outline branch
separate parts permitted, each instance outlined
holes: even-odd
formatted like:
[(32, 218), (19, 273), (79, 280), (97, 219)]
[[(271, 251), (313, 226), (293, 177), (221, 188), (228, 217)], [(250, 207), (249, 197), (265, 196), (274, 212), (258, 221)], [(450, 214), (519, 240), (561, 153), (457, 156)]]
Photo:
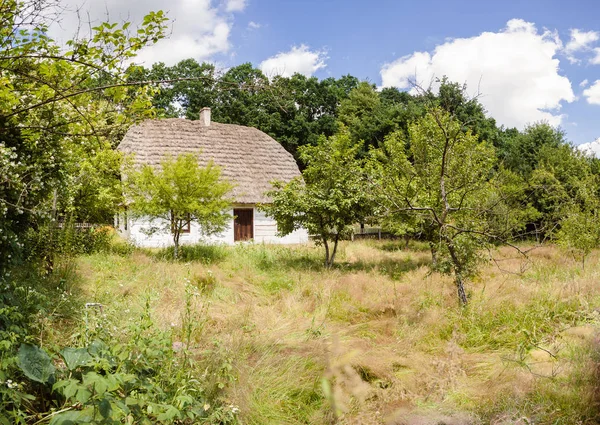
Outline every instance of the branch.
[[(158, 80), (152, 80), (128, 82), (110, 84), (84, 89), (70, 93), (57, 96), (40, 102), (21, 109), (6, 115), (0, 115), (5, 118), (10, 118), (39, 107), (71, 98), (77, 96), (88, 93), (100, 91), (112, 88), (123, 87), (128, 87), (163, 84), (185, 81), (201, 81), (205, 80), (214, 81), (214, 77), (182, 77), (182, 78)], [(217, 84), (229, 85), (236, 89), (240, 89), (236, 83), (219, 81)], [(247, 87), (263, 87), (259, 85), (251, 86)]]

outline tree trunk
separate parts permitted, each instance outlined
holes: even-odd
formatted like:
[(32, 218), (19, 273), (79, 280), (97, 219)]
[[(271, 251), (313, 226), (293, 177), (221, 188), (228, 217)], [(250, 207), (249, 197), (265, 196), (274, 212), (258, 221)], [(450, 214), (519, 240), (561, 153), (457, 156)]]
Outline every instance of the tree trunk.
[(429, 242), (432, 259), (432, 268), (435, 269), (436, 269), (438, 263), (437, 248), (431, 241), (430, 244)]
[(462, 306), (467, 306), (468, 302), (464, 287), (463, 269), (462, 264), (459, 259), (454, 248), (452, 241), (448, 237), (446, 242), (449, 253), (454, 267), (455, 283), (457, 287), (457, 291), (459, 300)]
[(329, 260), (329, 246), (326, 237), (323, 237), (322, 235), (323, 242), (325, 249), (325, 260), (324, 264), (326, 268), (328, 268), (330, 267)]
[(177, 232), (173, 234), (174, 240), (174, 259), (177, 260), (179, 255), (179, 232)]
[(455, 271), (455, 281), (457, 288), (457, 292), (459, 300), (462, 306), (467, 306), (468, 302), (464, 287), (464, 283), (462, 275), (459, 272)]
[(339, 234), (336, 234), (336, 236), (334, 242), (334, 246), (331, 257), (329, 263), (329, 267), (332, 267), (334, 262), (335, 257), (338, 245), (339, 238)]

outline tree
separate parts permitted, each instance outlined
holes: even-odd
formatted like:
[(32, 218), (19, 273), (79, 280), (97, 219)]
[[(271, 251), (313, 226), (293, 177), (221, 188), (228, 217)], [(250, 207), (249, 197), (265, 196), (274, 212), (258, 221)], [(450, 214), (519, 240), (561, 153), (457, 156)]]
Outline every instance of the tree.
[(200, 110), (204, 107), (215, 107), (215, 98), (218, 92), (216, 88), (218, 81), (214, 64), (200, 63), (193, 59), (185, 59), (170, 68), (161, 62), (153, 64), (150, 69), (140, 68), (130, 75), (130, 81), (169, 81), (166, 83), (162, 83), (153, 95), (152, 103), (160, 116), (169, 117), (180, 117), (184, 116), (189, 119), (198, 119)]
[[(297, 178), (286, 184), (279, 182), (274, 183), (275, 189), (268, 194), (272, 199), (272, 204), (263, 205), (261, 209), (276, 220), (279, 234), (286, 235), (300, 228), (304, 228), (316, 238), (316, 242), (323, 245), (325, 249), (325, 267), (330, 268), (334, 263), (339, 241), (348, 233), (352, 224), (359, 222), (367, 215), (370, 203), (365, 191), (362, 175), (361, 161), (357, 160), (357, 154), (361, 148), (361, 144), (353, 144), (348, 133), (344, 131), (328, 138), (322, 137), (317, 146), (304, 146), (299, 149), (301, 160), (305, 162), (306, 166), (302, 173), (302, 178)], [(329, 243), (333, 243), (332, 250)]]
[(565, 133), (561, 130), (553, 127), (549, 124), (545, 122), (541, 122), (532, 125), (528, 125), (519, 135), (510, 139), (506, 147), (506, 153), (504, 159), (506, 166), (520, 175), (526, 178), (530, 177), (534, 169), (536, 169), (540, 159), (540, 154), (544, 148), (557, 148), (566, 144)]
[(575, 256), (580, 255), (582, 266), (585, 270), (585, 260), (592, 250), (600, 246), (600, 216), (597, 208), (585, 211), (575, 211), (567, 214), (560, 222), (560, 228), (556, 235), (556, 239), (559, 244)]
[(598, 187), (592, 172), (592, 161), (581, 152), (562, 140), (561, 132), (543, 124), (534, 132), (552, 136), (549, 141), (544, 142), (536, 149), (537, 153), (531, 164), (531, 171), (522, 177), (532, 205), (539, 213), (537, 219), (530, 222), (529, 228), (538, 238), (542, 237), (546, 238), (552, 236), (553, 231), (560, 227), (560, 222), (565, 216), (574, 212), (590, 210), (588, 205), (595, 196), (596, 200), (598, 195), (591, 190)]
[(385, 135), (395, 129), (385, 126), (386, 111), (382, 106), (380, 96), (373, 85), (367, 82), (361, 82), (358, 87), (351, 91), (348, 97), (341, 102), (339, 109), (339, 118), (342, 123), (347, 126), (354, 142), (362, 141), (368, 146), (372, 146), (376, 147), (382, 142)]
[[(30, 229), (38, 229), (51, 223), (57, 209), (70, 210), (79, 190), (91, 194), (99, 190), (88, 187), (92, 181), (105, 182), (106, 175), (118, 182), (118, 168), (105, 173), (101, 179), (80, 179), (86, 164), (97, 164), (107, 157), (123, 130), (136, 120), (152, 114), (148, 87), (132, 85), (125, 80), (135, 67), (128, 65), (138, 50), (164, 37), (165, 15), (161, 12), (153, 12), (147, 15), (139, 28), (132, 28), (130, 23), (117, 24), (103, 23), (91, 29), (91, 35), (68, 41), (64, 50), (47, 36), (49, 24), (61, 11), (57, 0), (9, 0), (0, 2), (0, 161), (0, 273), (23, 252), (23, 234)], [(74, 207), (85, 216), (96, 214), (82, 209), (99, 206), (95, 201)], [(101, 208), (112, 204), (103, 202)]]
[(423, 234), (432, 246), (432, 253), (437, 258), (437, 269), (448, 274), (453, 274), (460, 303), (466, 305), (468, 300), (465, 290), (465, 280), (476, 272), (476, 267), (481, 258), (480, 252), (496, 235), (491, 234), (486, 217), (493, 213), (503, 196), (498, 196), (491, 181), (496, 164), (496, 159), (493, 146), (480, 140), (468, 130), (463, 132), (463, 125), (447, 112), (439, 108), (432, 108), (424, 118), (409, 126), (410, 148), (400, 131), (387, 137), (381, 150), (375, 152), (370, 161), (372, 187), (387, 215), (402, 220), (408, 219), (423, 229)]
[(219, 233), (225, 229), (230, 218), (227, 211), (232, 202), (226, 197), (232, 188), (231, 184), (221, 179), (221, 169), (211, 161), (204, 167), (199, 166), (197, 155), (187, 154), (176, 157), (167, 157), (161, 162), (160, 169), (156, 169), (149, 165), (144, 165), (138, 170), (134, 170), (127, 174), (128, 197), (130, 201), (129, 207), (133, 215), (149, 217), (152, 223), (158, 221), (158, 225), (151, 230), (160, 230), (170, 232), (174, 243), (174, 259), (178, 257), (180, 237), (185, 228), (193, 222), (199, 224), (202, 234), (209, 235)]
[(231, 68), (221, 76), (213, 64), (199, 63), (193, 59), (186, 59), (171, 67), (160, 63), (153, 65), (151, 69), (140, 69), (131, 75), (131, 80), (168, 80), (153, 94), (153, 103), (160, 116), (175, 117), (184, 116), (189, 119), (198, 119), (199, 110), (203, 107), (211, 107), (213, 121), (255, 127), (275, 138), (298, 160), (297, 148), (305, 144), (316, 145), (321, 135), (331, 136), (338, 131), (337, 112), (340, 104), (358, 84), (358, 79), (349, 75), (321, 80), (296, 73), (290, 77), (276, 76), (270, 80), (258, 69), (247, 63)]
[(561, 196), (557, 197), (554, 216), (558, 230), (553, 235), (558, 243), (576, 257), (579, 256), (584, 270), (586, 258), (592, 250), (600, 246), (600, 217), (599, 176), (592, 172), (593, 159), (568, 145), (564, 145), (556, 149), (552, 149), (543, 163), (556, 178), (561, 190), (557, 191)]

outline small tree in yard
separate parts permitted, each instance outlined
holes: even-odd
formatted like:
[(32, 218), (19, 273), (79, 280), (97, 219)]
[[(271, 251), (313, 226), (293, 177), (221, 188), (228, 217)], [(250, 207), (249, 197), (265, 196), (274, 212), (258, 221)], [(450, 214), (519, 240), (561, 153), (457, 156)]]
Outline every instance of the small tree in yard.
[(415, 228), (421, 228), (422, 233), (429, 241), (437, 270), (454, 275), (459, 301), (464, 305), (468, 303), (464, 285), (465, 280), (474, 273), (481, 257), (480, 250), (498, 236), (497, 230), (490, 226), (499, 220), (492, 220), (497, 211), (505, 214), (504, 199), (498, 188), (495, 153), (492, 146), (484, 142), (479, 142), (477, 136), (463, 130), (461, 123), (446, 112), (433, 107), (426, 116), (409, 127), (410, 149), (402, 133), (396, 133), (387, 137), (381, 150), (374, 151), (369, 164), (369, 174), (373, 189), (388, 219), (393, 218), (411, 223)]
[(361, 161), (357, 159), (357, 154), (361, 148), (361, 144), (353, 144), (348, 133), (343, 132), (329, 138), (321, 137), (317, 146), (304, 146), (299, 149), (300, 158), (306, 165), (301, 178), (297, 178), (286, 184), (279, 182), (274, 183), (275, 190), (268, 194), (273, 200), (272, 204), (261, 206), (265, 212), (276, 220), (279, 234), (286, 235), (300, 228), (304, 228), (316, 238), (316, 242), (323, 245), (325, 249), (325, 267), (331, 267), (334, 262), (339, 241), (349, 232), (351, 225), (360, 221), (366, 216), (369, 208), (369, 202), (364, 190), (364, 182)]
[(172, 233), (174, 245), (174, 258), (178, 258), (180, 237), (191, 222), (199, 223), (202, 233), (209, 235), (221, 232), (225, 229), (231, 216), (226, 212), (232, 202), (226, 197), (232, 188), (231, 184), (221, 179), (221, 169), (210, 161), (206, 167), (199, 166), (197, 154), (184, 154), (176, 158), (167, 157), (162, 161), (159, 169), (145, 164), (141, 169), (130, 172), (127, 176), (131, 212), (137, 216), (149, 217), (152, 222), (160, 221), (159, 226), (152, 228), (151, 231), (162, 230)]

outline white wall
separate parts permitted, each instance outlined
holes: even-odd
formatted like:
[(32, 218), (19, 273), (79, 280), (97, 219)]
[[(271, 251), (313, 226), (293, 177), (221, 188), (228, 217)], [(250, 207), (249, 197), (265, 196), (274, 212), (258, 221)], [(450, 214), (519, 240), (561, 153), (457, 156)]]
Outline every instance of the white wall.
[[(128, 223), (127, 230), (124, 229), (124, 216), (121, 214), (119, 230), (122, 236), (132, 241), (136, 246), (152, 248), (159, 248), (173, 245), (172, 236), (169, 232), (158, 232), (148, 235), (143, 231), (154, 227), (162, 227), (162, 223), (158, 220), (152, 222), (148, 219), (139, 218), (135, 219), (129, 218)], [(275, 221), (267, 216), (256, 208), (253, 208), (254, 212), (254, 241), (258, 243), (289, 244), (293, 244), (304, 243), (308, 241), (308, 234), (306, 230), (302, 229), (294, 231), (293, 233), (284, 237), (280, 237), (276, 236), (277, 228)], [(221, 234), (209, 236), (203, 235), (199, 225), (191, 222), (190, 233), (183, 233), (180, 238), (180, 244), (195, 244), (201, 242), (234, 245), (233, 220), (232, 218), (229, 225)], [(238, 206), (234, 206), (228, 213), (233, 216), (233, 208), (238, 208)], [(248, 208), (250, 206), (244, 206), (240, 205), (239, 208)]]
[(290, 234), (283, 237), (279, 237), (276, 235), (277, 231), (277, 226), (275, 220), (265, 215), (265, 213), (254, 208), (254, 241), (258, 243), (289, 244), (296, 244), (308, 242), (308, 232), (304, 229), (297, 230)]

